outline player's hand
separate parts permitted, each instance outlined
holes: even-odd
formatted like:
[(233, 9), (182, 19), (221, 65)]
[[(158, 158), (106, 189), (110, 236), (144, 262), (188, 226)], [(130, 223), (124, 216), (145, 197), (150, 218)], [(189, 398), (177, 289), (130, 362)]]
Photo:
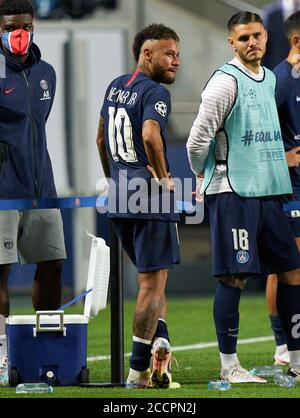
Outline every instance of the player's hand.
[(171, 176), (168, 176), (170, 177), (160, 179), (160, 182), (159, 182), (163, 189), (164, 190), (168, 192), (175, 192), (175, 185), (173, 180)]
[(158, 182), (159, 182), (158, 176), (157, 175), (155, 171), (152, 166), (148, 165), (147, 164), (147, 169), (151, 174), (154, 179)]
[(298, 146), (285, 153), (287, 162), (288, 163), (288, 167), (299, 167), (300, 165), (300, 146)]
[(147, 164), (147, 168), (150, 173), (157, 183), (160, 184), (164, 191), (175, 192), (175, 185), (170, 173), (168, 173), (168, 177), (159, 179), (155, 171), (152, 166), (148, 165)]
[(199, 175), (197, 176), (196, 177), (196, 191), (192, 193), (192, 196), (195, 197), (196, 201), (199, 203), (203, 203), (204, 199), (204, 194), (202, 193), (201, 195), (201, 188), (204, 178), (204, 176), (203, 175)]

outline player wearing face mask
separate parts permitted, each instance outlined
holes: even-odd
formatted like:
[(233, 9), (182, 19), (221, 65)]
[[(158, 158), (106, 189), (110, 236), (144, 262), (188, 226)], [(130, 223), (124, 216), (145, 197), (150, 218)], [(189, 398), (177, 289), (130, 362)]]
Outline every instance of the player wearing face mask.
[(14, 55), (26, 56), (28, 53), (33, 42), (33, 32), (29, 32), (28, 30), (18, 29), (11, 32), (2, 32), (1, 30), (1, 35), (2, 47), (9, 51)]
[[(33, 41), (33, 9), (30, 0), (1, 0), (0, 5), (0, 177), (0, 199), (24, 199), (53, 198), (57, 197), (51, 162), (47, 149), (46, 132), (46, 125), (53, 103), (56, 85), (56, 76), (53, 67), (41, 59), (41, 53), (38, 47)], [(9, 315), (8, 281), (11, 264), (17, 262), (19, 257), (22, 264), (37, 264), (33, 284), (32, 299), (35, 310), (56, 310), (61, 304), (61, 276), (63, 261), (66, 257), (61, 213), (55, 209), (48, 210), (8, 211), (0, 211), (0, 384), (7, 384), (7, 363), (4, 318)]]

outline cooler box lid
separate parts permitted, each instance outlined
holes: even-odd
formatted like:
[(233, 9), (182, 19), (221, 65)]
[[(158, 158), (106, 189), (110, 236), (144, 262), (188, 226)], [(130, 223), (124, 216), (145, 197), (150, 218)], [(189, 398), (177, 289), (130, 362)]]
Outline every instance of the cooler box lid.
[[(7, 318), (7, 323), (10, 325), (36, 325), (37, 315), (12, 315)], [(36, 313), (40, 312), (39, 317), (40, 315), (40, 325), (55, 325), (59, 323), (60, 319), (60, 313), (55, 313), (47, 314), (47, 311), (39, 311)], [(82, 315), (63, 315), (63, 324), (88, 324), (88, 318)]]
[(105, 310), (107, 303), (107, 299), (110, 271), (110, 249), (106, 244), (105, 240), (88, 233), (88, 234), (92, 239), (89, 264), (86, 292), (92, 289), (85, 297), (84, 314), (85, 317), (90, 318), (97, 316), (100, 310)]

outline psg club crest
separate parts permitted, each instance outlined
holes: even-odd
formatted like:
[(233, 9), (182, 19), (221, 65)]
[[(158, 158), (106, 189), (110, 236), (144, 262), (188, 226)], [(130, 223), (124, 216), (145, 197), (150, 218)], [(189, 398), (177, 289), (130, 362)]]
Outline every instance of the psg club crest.
[(48, 90), (49, 87), (47, 81), (45, 80), (41, 80), (40, 84), (41, 88), (45, 91)]
[(248, 262), (250, 257), (248, 252), (246, 251), (242, 251), (242, 250), (238, 252), (236, 257), (238, 262), (238, 263), (243, 264), (247, 263)]

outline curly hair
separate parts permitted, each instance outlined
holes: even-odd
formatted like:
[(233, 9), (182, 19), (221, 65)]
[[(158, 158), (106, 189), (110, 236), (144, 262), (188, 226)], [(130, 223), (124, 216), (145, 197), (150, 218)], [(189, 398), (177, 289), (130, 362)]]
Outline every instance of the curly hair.
[(33, 18), (34, 16), (34, 9), (31, 1), (29, 0), (0, 0), (0, 18), (1, 18), (6, 15), (30, 14)]
[(144, 43), (148, 40), (172, 39), (179, 42), (179, 38), (174, 30), (162, 24), (153, 23), (143, 29), (138, 33), (136, 35), (134, 40), (132, 49), (136, 62), (138, 62), (142, 47)]

